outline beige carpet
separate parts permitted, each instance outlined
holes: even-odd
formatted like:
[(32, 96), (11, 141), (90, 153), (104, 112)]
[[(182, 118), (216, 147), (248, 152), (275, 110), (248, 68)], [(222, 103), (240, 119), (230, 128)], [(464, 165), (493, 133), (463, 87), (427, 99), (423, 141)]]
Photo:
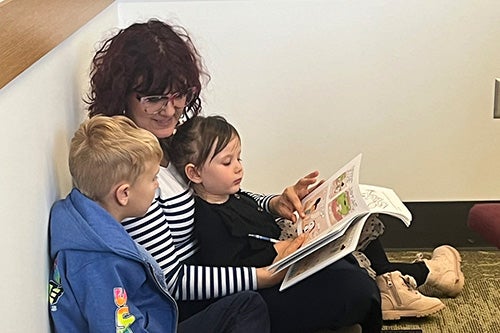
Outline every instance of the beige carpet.
[[(417, 318), (403, 319), (399, 321), (387, 321), (383, 327), (384, 331), (400, 331), (414, 329), (421, 329), (423, 333), (500, 333), (500, 251), (483, 251), (461, 250), (462, 260), (462, 267), (465, 277), (465, 284), (463, 292), (457, 298), (441, 299), (447, 307), (436, 314), (423, 318)], [(415, 257), (416, 251), (405, 251), (403, 252), (389, 252), (387, 256), (393, 261), (411, 262)]]

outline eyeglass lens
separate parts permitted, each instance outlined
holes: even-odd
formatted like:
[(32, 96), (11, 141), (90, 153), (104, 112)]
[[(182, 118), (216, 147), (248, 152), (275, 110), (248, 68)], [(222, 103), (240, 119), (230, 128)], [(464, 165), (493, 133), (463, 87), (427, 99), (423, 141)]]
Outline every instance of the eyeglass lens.
[(196, 89), (194, 88), (190, 88), (185, 91), (166, 95), (146, 96), (140, 98), (140, 101), (143, 105), (147, 113), (156, 113), (163, 109), (171, 101), (175, 107), (183, 108), (188, 105), (193, 101), (195, 95)]

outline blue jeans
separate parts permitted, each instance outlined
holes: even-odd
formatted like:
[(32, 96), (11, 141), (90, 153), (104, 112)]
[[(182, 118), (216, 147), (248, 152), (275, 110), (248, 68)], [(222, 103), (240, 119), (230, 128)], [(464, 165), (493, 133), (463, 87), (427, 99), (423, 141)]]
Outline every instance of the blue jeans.
[(209, 305), (208, 307), (185, 320), (179, 323), (178, 333), (197, 333), (201, 332), (226, 333), (266, 333), (270, 332), (270, 322), (267, 305), (262, 298), (257, 292), (249, 291), (244, 291), (239, 293), (224, 297)]

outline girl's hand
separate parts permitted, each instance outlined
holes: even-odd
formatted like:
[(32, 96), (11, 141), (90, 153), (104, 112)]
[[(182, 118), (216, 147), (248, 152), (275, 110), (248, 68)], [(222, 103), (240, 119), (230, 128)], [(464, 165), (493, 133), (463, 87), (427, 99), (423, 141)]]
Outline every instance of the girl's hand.
[(285, 256), (284, 254), (288, 247), (293, 243), (295, 239), (286, 239), (288, 240), (280, 241), (279, 242), (274, 244), (274, 247), (277, 253), (277, 255), (275, 258), (274, 262), (278, 261), (275, 259), (278, 257), (282, 258)]
[(297, 215), (293, 213), (296, 211), (302, 219), (305, 215), (301, 200), (325, 181), (322, 180), (316, 184), (319, 173), (317, 170), (296, 181), (298, 182), (292, 186), (286, 187), (282, 194), (271, 199), (269, 203), (271, 212), (274, 214), (295, 222), (297, 221)]
[[(258, 289), (267, 288), (276, 285), (282, 281), (286, 273), (287, 269), (285, 269), (279, 272), (275, 273), (270, 272), (266, 267), (262, 268), (257, 268), (256, 272), (257, 274), (257, 281)], [(281, 242), (275, 244), (275, 248), (278, 253), (273, 262), (273, 263), (278, 261), (292, 253), (298, 249), (303, 243), (305, 239), (305, 234), (303, 234), (292, 240), (281, 241)]]

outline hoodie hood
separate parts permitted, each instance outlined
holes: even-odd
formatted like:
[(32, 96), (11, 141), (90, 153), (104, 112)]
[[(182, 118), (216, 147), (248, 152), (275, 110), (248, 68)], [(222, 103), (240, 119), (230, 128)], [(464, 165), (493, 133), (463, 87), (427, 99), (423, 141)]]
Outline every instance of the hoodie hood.
[(121, 224), (96, 202), (88, 198), (74, 188), (65, 199), (56, 202), (52, 207), (50, 219), (50, 251), (53, 265), (49, 280), (49, 308), (55, 331), (60, 332), (175, 332), (177, 324), (177, 305), (168, 292), (161, 268), (147, 252), (133, 241)]
[(53, 259), (59, 251), (68, 250), (102, 252), (112, 252), (130, 258), (140, 259), (135, 243), (126, 232), (120, 222), (113, 217), (102, 207), (97, 203), (84, 195), (77, 189), (73, 189), (69, 195), (64, 199), (56, 202), (51, 209), (50, 222), (50, 232), (51, 242), (50, 254)]

